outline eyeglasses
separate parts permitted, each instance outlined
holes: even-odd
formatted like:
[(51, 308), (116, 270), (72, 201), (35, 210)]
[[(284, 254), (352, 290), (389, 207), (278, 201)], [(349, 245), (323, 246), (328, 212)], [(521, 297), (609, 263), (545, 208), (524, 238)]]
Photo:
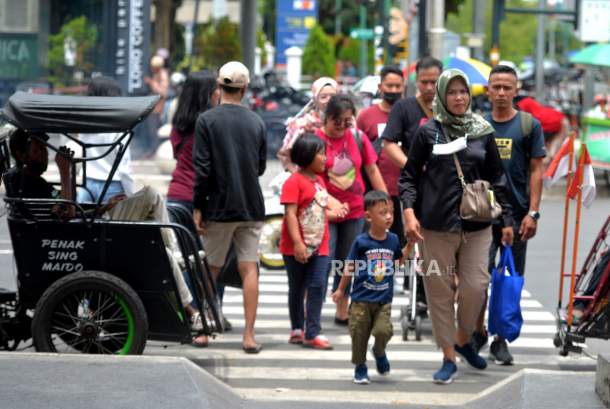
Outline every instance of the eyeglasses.
[(352, 120), (352, 118), (347, 118), (343, 119), (339, 118), (340, 119), (333, 119), (332, 121), (335, 126), (336, 127), (341, 128), (339, 127), (351, 128), (353, 123)]

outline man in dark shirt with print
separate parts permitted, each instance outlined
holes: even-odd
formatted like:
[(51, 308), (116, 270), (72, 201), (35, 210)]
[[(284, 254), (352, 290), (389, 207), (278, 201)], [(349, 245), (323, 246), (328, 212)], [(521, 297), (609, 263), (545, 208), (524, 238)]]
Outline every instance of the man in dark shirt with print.
[(394, 104), (390, 113), (387, 124), (382, 135), (384, 142), (384, 150), (389, 158), (401, 169), (405, 166), (411, 139), (419, 127), (432, 118), (432, 103), (435, 95), (436, 83), (442, 71), (442, 63), (433, 57), (425, 56), (416, 63), (416, 83), (418, 91), (418, 96), (404, 98)]
[[(515, 109), (513, 105), (513, 100), (517, 93), (517, 74), (511, 67), (499, 65), (492, 69), (489, 79), (488, 95), (492, 105), (492, 112), (484, 118), (496, 129), (496, 143), (503, 163), (512, 197), (511, 203), (513, 210), (515, 238), (512, 247), (517, 273), (524, 275), (527, 241), (536, 235), (542, 189), (543, 159), (546, 155), (544, 144), (544, 137), (540, 123), (529, 114)], [(490, 356), (497, 364), (506, 365), (512, 364), (513, 359), (504, 340), (497, 336), (490, 346)], [(501, 245), (501, 225), (493, 225), (493, 240), (490, 250), (490, 271), (493, 269), (498, 251)], [(483, 308), (479, 321), (479, 330), (473, 334), (474, 345), (480, 350), (487, 342), (487, 336), (484, 326), (484, 318), (485, 308)]]
[(254, 329), (258, 300), (258, 246), (265, 213), (264, 202), (258, 179), (266, 169), (266, 136), (265, 127), (259, 116), (240, 104), (249, 84), (249, 71), (241, 62), (231, 61), (220, 68), (218, 80), (221, 90), (221, 101), (220, 105), (200, 115), (196, 124), (193, 156), (195, 171), (195, 180), (193, 192), (194, 220), (199, 231), (203, 236), (206, 256), (212, 272), (217, 278), (223, 266), (231, 244), (235, 245), (239, 271), (243, 285), (245, 324), (242, 347), (246, 353), (258, 353), (262, 347), (255, 342)]
[[(429, 56), (424, 56), (416, 63), (416, 77), (417, 95), (401, 99), (393, 105), (385, 127), (381, 136), (384, 140), (383, 149), (386, 157), (401, 169), (405, 166), (411, 141), (417, 129), (433, 117), (432, 104), (435, 95), (436, 83), (443, 69), (441, 61)], [(421, 279), (417, 279), (418, 302), (425, 303), (425, 295)], [(392, 188), (388, 185), (388, 191), (392, 192)], [(405, 280), (405, 290), (409, 281)], [(395, 214), (402, 215), (402, 211)], [(400, 225), (404, 224), (401, 219)], [(403, 236), (402, 231), (399, 237)]]

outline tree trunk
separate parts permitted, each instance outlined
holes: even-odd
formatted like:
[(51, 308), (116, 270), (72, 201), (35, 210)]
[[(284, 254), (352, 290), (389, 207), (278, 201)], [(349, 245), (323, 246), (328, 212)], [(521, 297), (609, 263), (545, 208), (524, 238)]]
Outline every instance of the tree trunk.
[(172, 0), (155, 0), (155, 15), (154, 46), (156, 49), (163, 48), (170, 49), (172, 21)]

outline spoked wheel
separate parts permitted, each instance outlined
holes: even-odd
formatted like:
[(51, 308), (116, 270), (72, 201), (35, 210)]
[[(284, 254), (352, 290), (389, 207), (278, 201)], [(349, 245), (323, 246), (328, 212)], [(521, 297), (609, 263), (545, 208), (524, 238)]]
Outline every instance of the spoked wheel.
[(275, 270), (284, 268), (284, 261), (279, 249), (279, 245), (281, 234), (281, 229), (283, 217), (282, 215), (273, 215), (266, 217), (262, 229), (259, 248), (260, 250), (260, 261), (263, 267)]
[(56, 281), (44, 293), (37, 304), (32, 325), (32, 335), (36, 351), (47, 352), (107, 354), (141, 354), (145, 347), (148, 329), (148, 323), (146, 311), (137, 293), (126, 283), (118, 277), (106, 273), (89, 271), (71, 274)]

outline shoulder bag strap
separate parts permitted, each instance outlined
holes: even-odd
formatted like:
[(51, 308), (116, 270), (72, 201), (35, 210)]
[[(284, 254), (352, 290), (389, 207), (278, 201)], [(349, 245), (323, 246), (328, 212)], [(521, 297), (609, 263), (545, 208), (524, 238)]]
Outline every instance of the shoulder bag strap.
[(465, 187), (466, 185), (464, 175), (458, 158), (456, 154), (454, 153), (453, 152), (453, 157), (456, 168), (458, 175), (458, 177), (461, 183), (462, 187)]
[[(463, 188), (467, 185), (466, 184), (463, 172), (458, 158), (456, 153), (453, 153), (453, 157), (458, 177)], [(447, 138), (447, 132), (445, 131), (445, 127), (441, 124), (437, 122), (437, 125), (441, 127), (441, 130), (446, 140)]]

